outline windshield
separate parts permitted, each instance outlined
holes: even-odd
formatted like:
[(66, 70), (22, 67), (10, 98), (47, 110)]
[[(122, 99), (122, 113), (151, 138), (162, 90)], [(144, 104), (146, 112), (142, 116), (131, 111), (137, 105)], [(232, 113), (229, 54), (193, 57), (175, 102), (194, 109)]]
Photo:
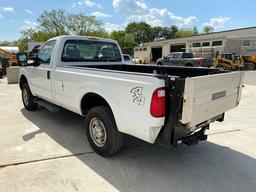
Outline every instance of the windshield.
[(119, 50), (118, 46), (114, 43), (98, 41), (80, 40), (67, 40), (65, 44), (62, 55), (62, 61), (67, 62), (87, 62), (85, 61), (94, 62), (118, 62), (122, 61), (122, 57)]

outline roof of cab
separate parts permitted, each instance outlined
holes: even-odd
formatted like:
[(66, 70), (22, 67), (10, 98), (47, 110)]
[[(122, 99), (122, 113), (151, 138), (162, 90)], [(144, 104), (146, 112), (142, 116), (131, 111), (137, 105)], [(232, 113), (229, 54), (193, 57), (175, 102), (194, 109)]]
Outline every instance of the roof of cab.
[(61, 36), (57, 36), (48, 40), (48, 41), (51, 40), (56, 40), (61, 39), (68, 40), (72, 39), (81, 40), (97, 40), (107, 42), (117, 43), (118, 42), (112, 39), (103, 38), (99, 37), (90, 36), (86, 36), (70, 35), (63, 35)]

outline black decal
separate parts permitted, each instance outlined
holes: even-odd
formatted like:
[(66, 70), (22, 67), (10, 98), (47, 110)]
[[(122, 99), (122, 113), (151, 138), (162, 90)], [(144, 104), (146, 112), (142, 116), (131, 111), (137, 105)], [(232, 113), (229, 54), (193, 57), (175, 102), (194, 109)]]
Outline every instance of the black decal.
[(136, 88), (131, 89), (130, 93), (131, 93), (133, 98), (133, 102), (141, 106), (143, 106), (145, 102), (145, 97), (142, 96), (143, 92), (143, 87), (134, 87)]

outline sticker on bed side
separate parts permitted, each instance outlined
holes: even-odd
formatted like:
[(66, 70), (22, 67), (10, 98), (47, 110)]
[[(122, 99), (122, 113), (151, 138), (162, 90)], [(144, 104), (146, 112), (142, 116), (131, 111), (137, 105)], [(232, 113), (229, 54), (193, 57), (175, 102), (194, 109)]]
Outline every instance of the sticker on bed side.
[(145, 97), (143, 97), (143, 87), (136, 87), (132, 89), (131, 89), (130, 93), (132, 94), (133, 99), (133, 103), (135, 103), (139, 105), (139, 106), (143, 106), (145, 102)]

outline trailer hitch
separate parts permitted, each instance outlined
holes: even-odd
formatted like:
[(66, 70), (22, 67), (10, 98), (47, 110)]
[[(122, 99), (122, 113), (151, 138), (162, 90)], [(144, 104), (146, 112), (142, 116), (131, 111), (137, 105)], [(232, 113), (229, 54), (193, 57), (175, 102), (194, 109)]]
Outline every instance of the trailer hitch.
[(189, 146), (193, 145), (198, 144), (199, 141), (203, 141), (207, 140), (207, 135), (205, 135), (205, 129), (201, 129), (200, 131), (193, 133), (193, 134), (182, 138), (182, 143), (183, 143)]

